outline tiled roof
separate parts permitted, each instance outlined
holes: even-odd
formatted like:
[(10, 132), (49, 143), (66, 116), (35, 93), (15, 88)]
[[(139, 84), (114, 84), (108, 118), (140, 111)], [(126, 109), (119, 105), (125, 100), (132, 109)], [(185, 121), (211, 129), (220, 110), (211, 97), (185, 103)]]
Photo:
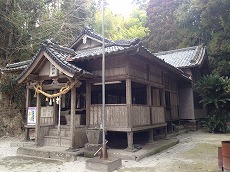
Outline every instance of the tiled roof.
[(31, 60), (28, 60), (24, 61), (15, 63), (7, 64), (5, 68), (1, 68), (0, 70), (4, 72), (8, 72), (6, 71), (10, 72), (17, 71), (21, 71), (27, 67), (30, 62), (31, 64)]
[(127, 46), (134, 45), (140, 42), (140, 39), (136, 38), (128, 40), (119, 40), (113, 41), (118, 45)]
[[(81, 31), (81, 32), (79, 36), (77, 36), (77, 37), (74, 41), (70, 43), (68, 47), (72, 47), (82, 36), (86, 34), (87, 35), (100, 41), (104, 40), (102, 39), (104, 38), (100, 35), (94, 32), (93, 29), (86, 27)], [(106, 38), (105, 39), (105, 43), (108, 44), (114, 43), (115, 42)]]
[(180, 49), (169, 51), (155, 53), (156, 56), (175, 67), (182, 68), (188, 67), (199, 66), (204, 58), (205, 50), (205, 48), (201, 45), (202, 46), (197, 46)]
[[(99, 56), (103, 55), (102, 54), (102, 47), (96, 47), (94, 48), (82, 50), (76, 52), (76, 55), (69, 59), (69, 61), (73, 61), (77, 60), (75, 61), (82, 60), (92, 58)], [(105, 47), (105, 54), (110, 54), (117, 53), (115, 54), (121, 53), (125, 51), (129, 51), (135, 48), (137, 48), (138, 44), (137, 45), (125, 46), (116, 45), (114, 44), (115, 45), (110, 45)]]

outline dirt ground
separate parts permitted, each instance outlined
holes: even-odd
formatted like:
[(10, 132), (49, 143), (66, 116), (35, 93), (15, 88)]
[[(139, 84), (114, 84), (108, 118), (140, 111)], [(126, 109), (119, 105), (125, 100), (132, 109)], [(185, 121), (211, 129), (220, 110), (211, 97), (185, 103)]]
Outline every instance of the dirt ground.
[[(208, 133), (200, 130), (195, 132), (191, 132), (178, 136), (178, 139), (180, 139), (180, 143), (174, 146), (173, 147), (155, 155), (145, 158), (138, 162), (129, 160), (122, 160), (122, 167), (116, 171), (121, 172), (188, 172), (217, 172), (218, 168), (217, 147), (221, 145), (221, 140), (230, 140), (230, 134), (216, 134)], [(18, 138), (2, 137), (0, 140), (0, 172), (22, 172), (20, 171), (28, 172), (65, 172), (93, 172), (85, 169), (85, 158), (81, 158), (77, 161), (73, 162), (65, 162), (54, 160), (47, 160), (29, 157), (16, 156), (16, 152), (17, 148), (13, 147), (10, 147), (10, 143), (19, 140)]]

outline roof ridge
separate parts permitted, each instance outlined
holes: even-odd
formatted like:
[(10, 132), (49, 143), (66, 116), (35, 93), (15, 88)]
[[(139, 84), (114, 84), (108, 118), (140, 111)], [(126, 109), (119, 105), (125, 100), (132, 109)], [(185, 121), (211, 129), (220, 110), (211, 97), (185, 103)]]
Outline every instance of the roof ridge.
[(14, 63), (10, 63), (6, 65), (6, 68), (19, 67), (25, 65), (26, 65), (32, 61), (31, 58), (30, 60), (26, 60)]
[(198, 46), (192, 46), (194, 47), (189, 47), (178, 49), (166, 51), (158, 52), (159, 53), (154, 53), (154, 55), (162, 55), (176, 52), (180, 52), (183, 51), (196, 49)]
[(43, 48), (52, 48), (58, 51), (65, 52), (63, 53), (68, 53), (74, 55), (75, 55), (75, 51), (74, 50), (67, 47), (66, 47), (53, 43), (51, 40), (47, 39), (41, 44)]

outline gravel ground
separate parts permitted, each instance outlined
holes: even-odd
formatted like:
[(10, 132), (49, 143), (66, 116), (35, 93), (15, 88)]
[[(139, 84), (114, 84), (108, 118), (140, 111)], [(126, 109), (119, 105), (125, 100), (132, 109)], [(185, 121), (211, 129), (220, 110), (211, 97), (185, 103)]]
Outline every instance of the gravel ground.
[[(221, 145), (221, 140), (230, 140), (230, 134), (213, 134), (204, 132), (200, 130), (195, 132), (191, 132), (178, 136), (180, 143), (171, 148), (164, 151), (155, 155), (145, 158), (138, 162), (129, 160), (122, 160), (122, 166), (117, 172), (183, 172), (217, 172), (218, 168), (217, 147)], [(29, 157), (16, 156), (16, 152), (17, 148), (13, 147), (10, 147), (10, 143), (20, 139), (7, 137), (2, 137), (0, 140), (0, 172), (22, 172), (20, 171), (29, 172), (85, 172), (93, 172), (85, 169), (85, 158), (81, 158), (77, 161), (73, 162), (64, 162), (53, 160), (47, 160)]]

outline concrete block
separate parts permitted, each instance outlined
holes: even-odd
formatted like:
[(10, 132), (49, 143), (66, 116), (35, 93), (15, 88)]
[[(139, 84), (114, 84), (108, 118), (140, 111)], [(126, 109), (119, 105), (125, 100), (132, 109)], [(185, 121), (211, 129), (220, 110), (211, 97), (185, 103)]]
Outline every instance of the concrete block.
[(100, 157), (96, 157), (91, 159), (86, 160), (86, 169), (98, 171), (103, 172), (111, 172), (121, 167), (122, 163), (121, 159), (120, 158), (110, 157), (106, 160), (98, 158)]
[(85, 145), (85, 149), (91, 151), (95, 151), (95, 153), (98, 149), (99, 151), (99, 148), (103, 145), (99, 144), (94, 144), (86, 143)]
[(102, 142), (102, 130), (98, 129), (88, 129), (87, 131), (86, 129), (86, 133), (88, 140), (88, 142), (91, 144), (101, 144)]

